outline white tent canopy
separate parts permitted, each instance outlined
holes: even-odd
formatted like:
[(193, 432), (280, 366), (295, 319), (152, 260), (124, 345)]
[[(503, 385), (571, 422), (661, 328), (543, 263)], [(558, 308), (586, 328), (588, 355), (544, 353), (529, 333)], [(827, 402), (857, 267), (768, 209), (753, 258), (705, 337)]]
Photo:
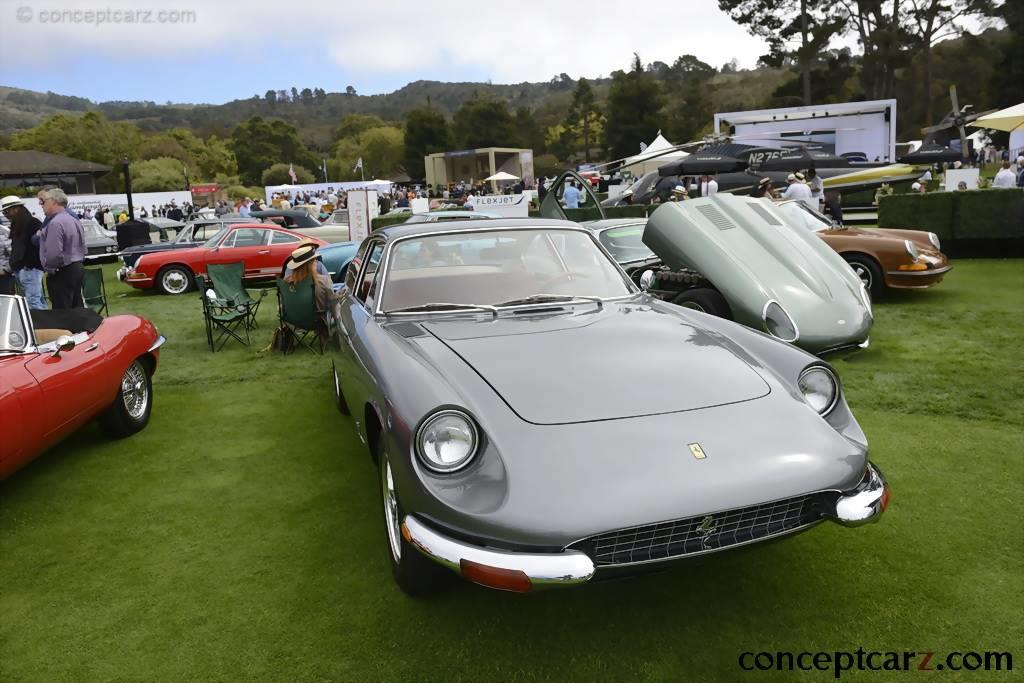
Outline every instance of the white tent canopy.
[(484, 179), (486, 181), (504, 181), (519, 180), (519, 177), (503, 171), (501, 171)]
[(641, 176), (647, 173), (656, 171), (659, 166), (687, 157), (688, 153), (680, 150), (668, 151), (674, 146), (659, 132), (657, 136), (644, 151), (627, 159), (622, 166), (623, 170), (629, 169), (635, 176)]

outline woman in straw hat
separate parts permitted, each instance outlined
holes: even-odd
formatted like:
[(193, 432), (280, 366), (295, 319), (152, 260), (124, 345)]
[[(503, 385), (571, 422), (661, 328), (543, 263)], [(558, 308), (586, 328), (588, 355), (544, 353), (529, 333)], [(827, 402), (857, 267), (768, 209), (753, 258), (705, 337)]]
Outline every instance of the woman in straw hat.
[(323, 313), (329, 310), (339, 300), (333, 289), (332, 283), (329, 277), (321, 273), (318, 268), (319, 263), (317, 259), (317, 244), (306, 243), (294, 250), (285, 265), (287, 274), (284, 279), (285, 283), (294, 284), (302, 282), (308, 278), (312, 278), (316, 307), (319, 312)]

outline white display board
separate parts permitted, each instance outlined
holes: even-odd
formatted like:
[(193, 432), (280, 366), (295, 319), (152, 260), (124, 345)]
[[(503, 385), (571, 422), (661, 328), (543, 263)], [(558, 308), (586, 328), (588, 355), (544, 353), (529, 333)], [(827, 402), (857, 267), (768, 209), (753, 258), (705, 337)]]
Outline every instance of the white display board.
[(377, 192), (370, 190), (349, 190), (348, 195), (348, 201), (347, 205), (349, 216), (350, 241), (362, 242), (371, 232), (372, 219), (378, 215)]
[(960, 169), (947, 169), (944, 178), (944, 191), (957, 191), (958, 184), (962, 181), (966, 182), (967, 190), (974, 190), (978, 189), (978, 180), (980, 176), (980, 170), (977, 168), (962, 168)]
[(514, 194), (512, 195), (496, 195), (474, 196), (469, 198), (466, 203), (473, 206), (474, 210), (497, 214), (506, 217), (528, 217), (530, 204), (528, 196), (521, 194)]
[(430, 208), (430, 201), (426, 198), (414, 198), (411, 202), (412, 213), (416, 214), (429, 212)]
[(613, 199), (621, 195), (630, 185), (624, 184), (617, 184), (615, 185), (608, 185), (608, 199)]
[[(139, 219), (139, 211), (142, 206), (146, 206), (147, 212), (151, 212), (153, 206), (159, 207), (174, 200), (179, 207), (192, 202), (192, 194), (188, 191), (172, 191), (170, 192), (157, 192), (137, 193), (133, 192), (132, 196), (136, 219)], [(127, 194), (99, 194), (69, 195), (69, 208), (80, 214), (87, 209), (97, 210), (103, 207), (108, 207), (120, 204), (127, 204)], [(42, 208), (35, 197), (25, 198), (25, 205), (33, 215), (41, 220), (45, 218)]]
[(291, 197), (298, 193), (313, 193), (322, 191), (329, 192), (348, 192), (354, 190), (374, 190), (380, 192), (389, 192), (393, 184), (388, 180), (368, 180), (366, 181), (354, 181), (292, 185), (283, 185), (265, 186), (265, 200), (269, 205), (274, 194), (282, 193)]

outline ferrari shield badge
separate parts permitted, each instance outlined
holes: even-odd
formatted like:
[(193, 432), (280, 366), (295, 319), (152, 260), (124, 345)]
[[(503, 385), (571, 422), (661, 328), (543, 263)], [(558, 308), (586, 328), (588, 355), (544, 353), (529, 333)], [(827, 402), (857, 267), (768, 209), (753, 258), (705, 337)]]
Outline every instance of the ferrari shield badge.
[(692, 443), (688, 445), (690, 451), (694, 458), (699, 460), (704, 459), (707, 457), (705, 453), (702, 449), (699, 443)]

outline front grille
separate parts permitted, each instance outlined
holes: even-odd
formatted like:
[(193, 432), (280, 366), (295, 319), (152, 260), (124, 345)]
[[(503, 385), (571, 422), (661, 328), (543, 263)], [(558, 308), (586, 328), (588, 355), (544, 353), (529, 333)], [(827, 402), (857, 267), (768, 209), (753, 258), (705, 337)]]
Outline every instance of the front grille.
[(572, 548), (586, 552), (598, 566), (618, 565), (688, 556), (714, 551), (791, 532), (820, 520), (822, 511), (813, 494), (764, 504), (678, 520), (628, 528), (592, 536), (572, 544)]

